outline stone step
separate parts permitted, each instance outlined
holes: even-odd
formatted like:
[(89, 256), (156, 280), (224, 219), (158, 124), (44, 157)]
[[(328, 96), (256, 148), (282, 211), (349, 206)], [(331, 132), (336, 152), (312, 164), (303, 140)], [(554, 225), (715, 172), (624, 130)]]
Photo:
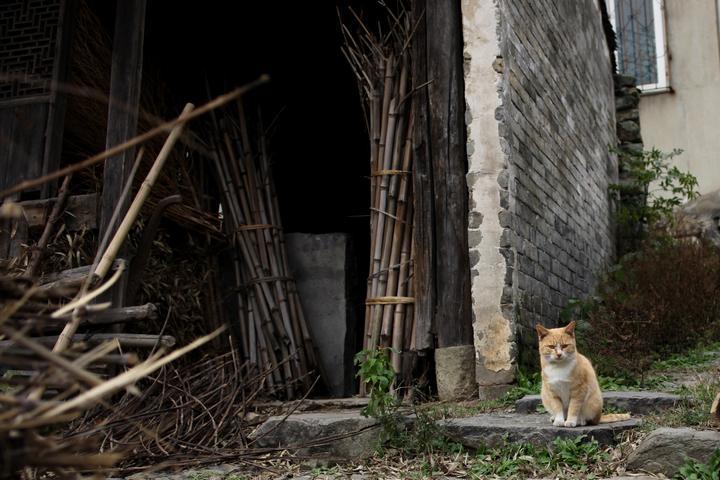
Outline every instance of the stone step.
[[(604, 403), (606, 407), (611, 406), (619, 411), (640, 415), (645, 414), (659, 410), (670, 408), (678, 404), (682, 397), (672, 394), (662, 392), (642, 391), (609, 391), (603, 393)], [(518, 413), (535, 413), (537, 409), (541, 404), (541, 400), (540, 395), (528, 395), (516, 401), (514, 410)]]
[(296, 452), (299, 456), (311, 456), (347, 460), (359, 459), (372, 455), (379, 439), (380, 429), (377, 420), (363, 417), (358, 410), (343, 411), (296, 413), (289, 416), (272, 416), (249, 435), (257, 447), (282, 448)]
[[(249, 436), (257, 447), (289, 449), (302, 456), (311, 456), (342, 460), (357, 460), (371, 455), (377, 446), (380, 434), (379, 423), (375, 420), (361, 416), (359, 410), (352, 411), (314, 412), (295, 413), (287, 417), (283, 416), (271, 417)], [(541, 446), (549, 446), (555, 438), (575, 438), (582, 435), (595, 439), (602, 444), (612, 444), (617, 433), (636, 427), (641, 423), (637, 419), (594, 426), (563, 428), (552, 426), (548, 415), (514, 413), (510, 414), (490, 413), (475, 416), (441, 421), (439, 424), (449, 438), (471, 448), (477, 448), (481, 446), (496, 446), (507, 440), (511, 442), (526, 442)], [(406, 418), (407, 423), (414, 421), (411, 416)]]
[(496, 447), (506, 442), (526, 442), (541, 447), (545, 447), (551, 444), (555, 438), (575, 438), (582, 435), (593, 438), (603, 445), (610, 445), (614, 443), (616, 435), (626, 430), (638, 427), (641, 422), (637, 419), (598, 425), (569, 428), (553, 426), (548, 415), (534, 414), (504, 413), (489, 413), (471, 417), (446, 420), (442, 423), (449, 438), (471, 448), (478, 448), (482, 446)]

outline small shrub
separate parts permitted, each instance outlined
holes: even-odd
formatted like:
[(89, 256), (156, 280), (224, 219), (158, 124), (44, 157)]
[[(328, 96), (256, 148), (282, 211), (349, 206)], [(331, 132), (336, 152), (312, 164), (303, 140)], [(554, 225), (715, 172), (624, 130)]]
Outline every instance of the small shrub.
[(600, 372), (615, 375), (623, 371), (642, 377), (654, 361), (665, 359), (668, 355), (686, 350), (701, 342), (717, 340), (720, 335), (720, 251), (708, 245), (668, 242), (647, 247), (623, 258), (600, 282), (597, 288), (597, 300), (587, 314), (589, 330), (583, 333), (582, 342)]

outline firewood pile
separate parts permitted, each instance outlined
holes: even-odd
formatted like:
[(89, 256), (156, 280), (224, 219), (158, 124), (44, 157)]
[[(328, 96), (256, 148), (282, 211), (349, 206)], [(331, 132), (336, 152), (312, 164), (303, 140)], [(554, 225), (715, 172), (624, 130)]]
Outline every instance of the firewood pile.
[(392, 22), (388, 32), (372, 33), (358, 16), (354, 15), (358, 33), (353, 33), (343, 24), (344, 44), (343, 52), (355, 72), (364, 104), (370, 138), (371, 210), (371, 231), (370, 272), (367, 285), (364, 348), (369, 349), (392, 347), (390, 354), (392, 364), (396, 372), (402, 372), (402, 353), (414, 350), (414, 318), (413, 255), (412, 144), (413, 122), (411, 103), (412, 95), (409, 48), (412, 29), (407, 10), (394, 15), (388, 9)]

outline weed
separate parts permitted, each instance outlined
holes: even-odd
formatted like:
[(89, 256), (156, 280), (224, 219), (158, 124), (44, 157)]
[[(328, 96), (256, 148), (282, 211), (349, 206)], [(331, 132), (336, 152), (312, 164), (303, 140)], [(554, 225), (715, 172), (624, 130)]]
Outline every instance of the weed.
[(656, 361), (651, 368), (656, 371), (662, 371), (677, 367), (685, 368), (701, 366), (711, 362), (720, 357), (720, 342), (716, 342), (709, 345), (699, 345), (687, 352), (680, 354), (674, 354), (665, 359)]
[(368, 404), (361, 412), (364, 416), (377, 418), (381, 425), (381, 432), (378, 447), (378, 453), (383, 454), (387, 449), (400, 450), (411, 455), (438, 452), (449, 453), (458, 452), (462, 449), (461, 445), (448, 441), (433, 417), (427, 410), (419, 408), (415, 410), (415, 417), (413, 422), (408, 422), (398, 411), (399, 404), (390, 391), (395, 374), (387, 354), (387, 349), (376, 349), (374, 350), (363, 350), (356, 355), (355, 362), (359, 367), (358, 375), (368, 387), (370, 396)]
[(527, 395), (538, 394), (540, 393), (541, 385), (542, 381), (540, 372), (526, 373), (519, 369), (518, 374), (518, 384), (506, 393), (502, 398), (502, 402), (509, 405), (513, 403), (517, 400)]
[(601, 299), (589, 315), (588, 324), (592, 330), (583, 334), (583, 351), (589, 354), (600, 374), (626, 372), (643, 380), (655, 362), (667, 359), (669, 355), (683, 353), (701, 341), (716, 341), (720, 335), (720, 275), (720, 251), (713, 247), (701, 244), (673, 243), (657, 247), (649, 247), (624, 257), (599, 283), (596, 294)]
[(365, 383), (368, 388), (370, 397), (368, 404), (361, 412), (365, 417), (371, 417), (380, 418), (389, 414), (397, 408), (397, 402), (390, 390), (395, 377), (395, 372), (390, 362), (389, 356), (386, 348), (376, 348), (378, 349), (363, 350), (357, 353), (354, 359), (355, 363), (359, 368), (357, 375)]
[(332, 466), (323, 465), (319, 466), (313, 468), (310, 472), (313, 476), (327, 475), (325, 476), (335, 475), (339, 474), (341, 471), (340, 467), (336, 465)]
[(608, 452), (602, 449), (595, 440), (589, 441), (584, 436), (573, 439), (565, 439), (557, 438), (551, 448), (539, 448), (527, 443), (507, 443), (500, 447), (492, 449), (480, 449), (469, 471), (471, 478), (486, 478), (490, 476), (527, 478), (531, 476), (549, 475), (560, 478), (577, 478), (578, 474), (606, 473), (608, 467), (604, 465), (610, 458)]
[(472, 416), (483, 413), (491, 412), (509, 406), (501, 399), (495, 400), (480, 400), (471, 402), (457, 403), (443, 403), (425, 404), (416, 408), (422, 409), (427, 415), (435, 420), (439, 420), (451, 418), (460, 418)]
[(678, 473), (672, 478), (682, 480), (720, 480), (720, 448), (717, 448), (707, 464), (700, 463), (689, 458), (680, 468)]
[(714, 379), (716, 380), (704, 381), (692, 386), (684, 386), (673, 392), (680, 395), (684, 398), (675, 407), (646, 418), (644, 423), (649, 428), (653, 428), (659, 426), (693, 426), (710, 427), (712, 423), (709, 411), (715, 396), (720, 389), (720, 379)]

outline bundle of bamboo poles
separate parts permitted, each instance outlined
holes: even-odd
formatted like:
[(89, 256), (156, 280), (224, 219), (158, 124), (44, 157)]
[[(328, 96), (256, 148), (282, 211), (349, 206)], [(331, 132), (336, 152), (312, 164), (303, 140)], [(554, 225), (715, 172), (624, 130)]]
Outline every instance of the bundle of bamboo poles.
[(389, 32), (374, 35), (353, 12), (359, 27), (355, 35), (343, 24), (343, 32), (345, 40), (343, 51), (357, 78), (365, 109), (370, 136), (371, 206), (370, 226), (371, 232), (370, 269), (367, 285), (364, 348), (392, 347), (390, 355), (395, 372), (401, 372), (401, 354), (413, 349), (414, 327), (413, 302), (413, 258), (412, 141), (413, 123), (411, 103), (411, 85), (409, 41), (412, 31), (407, 11), (394, 15), (390, 12), (393, 22)]
[(241, 355), (254, 369), (273, 371), (266, 379), (265, 393), (284, 396), (290, 400), (310, 386), (310, 375), (318, 366), (309, 331), (294, 281), (290, 275), (277, 198), (262, 124), (258, 114), (257, 141), (252, 143), (247, 120), (242, 104), (238, 103), (238, 110), (233, 113), (226, 109), (222, 116), (214, 116), (213, 139), (217, 174), (226, 232), (231, 239), (236, 289), (234, 296), (238, 312), (237, 327)]

